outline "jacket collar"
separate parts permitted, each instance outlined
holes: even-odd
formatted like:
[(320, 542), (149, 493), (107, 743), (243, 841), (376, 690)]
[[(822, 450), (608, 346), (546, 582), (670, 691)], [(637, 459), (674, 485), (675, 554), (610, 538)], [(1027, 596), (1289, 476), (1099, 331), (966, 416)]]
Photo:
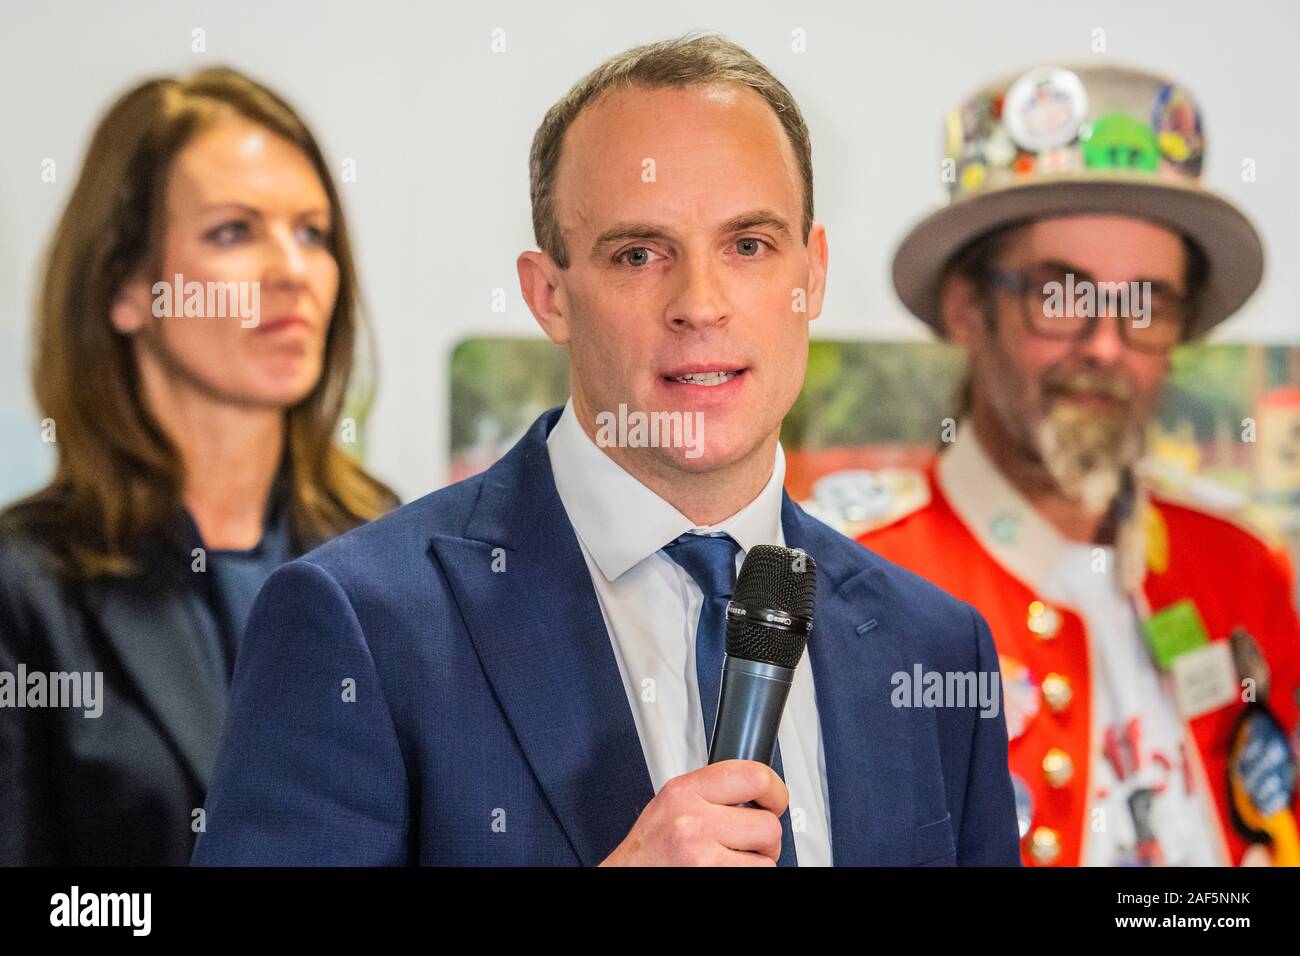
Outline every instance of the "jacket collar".
[(967, 418), (959, 426), (955, 442), (938, 458), (935, 480), (957, 515), (982, 545), (999, 563), (1035, 590), (1063, 557), (1067, 542), (1005, 478), (982, 448), (971, 421)]
[[(204, 574), (194, 570), (195, 550), (204, 546), (198, 528), (189, 513), (183, 510), (169, 527), (140, 541), (135, 552), (142, 572), (131, 576), (94, 578), (86, 584), (90, 607), (104, 635), (159, 724), (203, 789), (208, 785), (225, 716), (228, 679), (226, 662), (204, 652), (224, 646), (219, 622), (213, 611), (214, 588), (210, 566)], [(279, 470), (267, 507), (266, 522), (287, 520), (288, 466)]]
[(167, 586), (146, 576), (127, 578), (97, 578), (87, 584), (90, 606), (104, 635), (154, 715), (161, 729), (175, 745), (202, 788), (208, 783), (225, 714), (226, 692), (223, 662), (207, 658), (201, 648), (217, 646), (216, 625), (197, 590)]

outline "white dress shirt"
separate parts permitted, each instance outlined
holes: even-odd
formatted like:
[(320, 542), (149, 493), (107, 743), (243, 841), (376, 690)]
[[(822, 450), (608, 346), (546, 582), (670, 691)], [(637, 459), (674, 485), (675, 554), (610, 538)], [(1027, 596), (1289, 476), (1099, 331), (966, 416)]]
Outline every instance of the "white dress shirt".
[[(660, 549), (688, 531), (725, 532), (738, 543), (737, 570), (747, 550), (758, 543), (784, 545), (781, 510), (785, 464), (783, 451), (778, 443), (772, 475), (757, 497), (732, 517), (709, 527), (698, 526), (609, 458), (580, 427), (570, 400), (546, 440), (557, 490), (580, 543), (620, 671), (655, 793), (670, 779), (707, 765), (707, 750), (695, 662), (695, 635), (704, 597), (692, 578)], [(826, 866), (832, 863), (824, 754), (809, 656), (805, 654), (797, 667), (778, 735), (784, 776), (789, 792), (792, 829), (799, 866)]]

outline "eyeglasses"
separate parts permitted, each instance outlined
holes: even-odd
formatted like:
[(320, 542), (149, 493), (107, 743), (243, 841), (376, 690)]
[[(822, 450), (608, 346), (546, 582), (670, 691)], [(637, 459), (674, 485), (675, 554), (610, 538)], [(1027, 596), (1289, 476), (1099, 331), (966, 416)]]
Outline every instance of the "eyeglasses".
[(1020, 271), (991, 270), (988, 275), (991, 286), (1014, 293), (1021, 306), (1023, 318), (1029, 331), (1038, 337), (1062, 341), (1085, 340), (1092, 336), (1102, 315), (1108, 313), (1117, 316), (1121, 339), (1127, 347), (1138, 351), (1157, 354), (1167, 352), (1181, 341), (1191, 312), (1189, 300), (1170, 290), (1162, 283), (1140, 282), (1119, 283), (1095, 282), (1087, 274), (1065, 273), (1053, 267), (1033, 267)]

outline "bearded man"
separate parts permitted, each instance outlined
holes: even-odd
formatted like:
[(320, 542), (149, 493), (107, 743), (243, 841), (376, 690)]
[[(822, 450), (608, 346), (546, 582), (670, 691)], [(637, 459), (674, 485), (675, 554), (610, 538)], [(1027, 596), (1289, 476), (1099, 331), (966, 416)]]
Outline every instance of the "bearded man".
[(1296, 862), (1294, 729), (1300, 636), (1287, 560), (1236, 522), (1154, 494), (1139, 467), (1146, 427), (1155, 410), (1174, 346), (1200, 337), (1239, 308), (1259, 284), (1264, 263), (1260, 239), (1244, 214), (1199, 184), (1204, 148), (1199, 108), (1186, 88), (1145, 72), (1109, 67), (1043, 67), (983, 88), (947, 117), (949, 204), (917, 225), (896, 251), (893, 282), (907, 307), (969, 357), (964, 407), (929, 475), (927, 496), (858, 537), (862, 543), (975, 605), (990, 623), (999, 652), (1024, 861), (1040, 865), (1227, 864)]

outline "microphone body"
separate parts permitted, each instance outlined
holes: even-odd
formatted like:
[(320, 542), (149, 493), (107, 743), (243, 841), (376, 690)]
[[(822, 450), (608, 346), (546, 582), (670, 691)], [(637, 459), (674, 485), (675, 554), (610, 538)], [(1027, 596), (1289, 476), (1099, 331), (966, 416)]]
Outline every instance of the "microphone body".
[(779, 665), (733, 657), (729, 655), (725, 657), (709, 760), (710, 764), (729, 759), (750, 759), (771, 765), (782, 715), (794, 675), (794, 670)]

